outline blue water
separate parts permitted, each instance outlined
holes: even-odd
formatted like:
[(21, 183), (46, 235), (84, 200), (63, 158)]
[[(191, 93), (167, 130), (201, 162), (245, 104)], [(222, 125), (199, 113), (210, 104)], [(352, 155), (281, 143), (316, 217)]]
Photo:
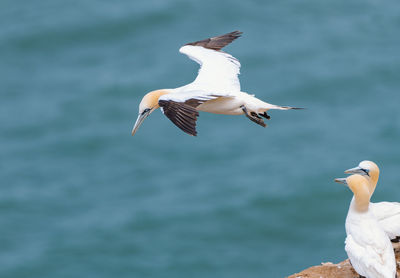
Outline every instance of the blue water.
[[(334, 178), (343, 176), (343, 171), (366, 159), (374, 160), (381, 168), (381, 179), (373, 199), (399, 201), (400, 129), (400, 15), (400, 4), (396, 1), (228, 1), (182, 1), (178, 0), (118, 1), (22, 1), (2, 0), (0, 4), (0, 247), (0, 277), (230, 277), (283, 277), (324, 261), (339, 261), (346, 258), (344, 247), (344, 223), (351, 195), (349, 190), (333, 182)], [(198, 123), (199, 136), (195, 138), (183, 133), (157, 110), (147, 119), (133, 138), (130, 134), (141, 97), (150, 90), (180, 86), (194, 80), (198, 66), (177, 51), (185, 43), (236, 30), (244, 31), (243, 36), (225, 49), (242, 61), (241, 85), (243, 90), (274, 104), (307, 107), (301, 111), (272, 111), (268, 128), (264, 129), (242, 116), (226, 116), (201, 113)]]

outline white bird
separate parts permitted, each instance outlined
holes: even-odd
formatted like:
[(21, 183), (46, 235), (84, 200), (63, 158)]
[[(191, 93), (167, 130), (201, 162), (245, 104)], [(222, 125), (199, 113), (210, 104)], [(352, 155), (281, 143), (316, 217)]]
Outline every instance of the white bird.
[[(381, 226), (386, 233), (393, 242), (399, 242), (400, 238), (400, 203), (396, 202), (380, 202), (376, 203), (370, 203), (370, 209), (373, 213), (379, 222)], [(369, 188), (372, 196), (374, 192), (379, 178), (380, 171), (378, 166), (374, 162), (370, 161), (361, 161), (357, 167), (352, 168), (345, 171), (345, 173), (352, 174), (358, 174), (362, 175), (368, 179), (369, 183)]]
[(392, 278), (396, 277), (396, 264), (394, 252), (390, 241), (373, 214), (369, 208), (371, 193), (369, 189), (368, 180), (360, 175), (356, 174), (344, 179), (335, 179), (336, 182), (344, 183), (353, 191), (354, 195), (350, 205), (345, 224), (347, 236), (345, 242), (345, 249), (352, 265), (357, 273), (368, 278)]
[(152, 91), (144, 96), (139, 106), (139, 114), (132, 131), (133, 136), (145, 118), (158, 108), (161, 107), (163, 113), (177, 126), (185, 132), (193, 136), (197, 136), (196, 125), (196, 120), (199, 115), (198, 111), (230, 115), (239, 115), (244, 114), (252, 121), (264, 127), (266, 126), (262, 118), (271, 119), (267, 112), (271, 109), (285, 110), (302, 108), (274, 105), (260, 100), (254, 96), (241, 91), (238, 75), (240, 70), (240, 62), (228, 53), (221, 51), (221, 49), (239, 37), (242, 33), (237, 31), (187, 44), (181, 47), (179, 51), (198, 63), (200, 67), (197, 78), (190, 84), (174, 89), (164, 89)]

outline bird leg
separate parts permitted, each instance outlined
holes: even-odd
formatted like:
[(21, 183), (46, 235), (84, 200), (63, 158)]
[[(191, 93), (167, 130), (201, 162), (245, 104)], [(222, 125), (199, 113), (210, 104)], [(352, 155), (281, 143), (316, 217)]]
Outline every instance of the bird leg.
[(261, 118), (257, 113), (253, 112), (251, 112), (250, 115), (259, 119), (261, 119)]
[(254, 112), (249, 113), (245, 106), (243, 105), (242, 104), (241, 108), (246, 116), (247, 117), (252, 121), (264, 127), (266, 127), (266, 125), (260, 116), (259, 116)]
[(268, 120), (270, 120), (271, 117), (268, 115), (266, 111), (262, 114), (258, 114), (261, 116), (267, 119)]

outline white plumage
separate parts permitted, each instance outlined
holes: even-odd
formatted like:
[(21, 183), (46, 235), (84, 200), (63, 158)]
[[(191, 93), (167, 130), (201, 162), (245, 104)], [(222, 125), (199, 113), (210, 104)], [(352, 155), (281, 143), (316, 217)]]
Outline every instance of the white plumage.
[(262, 101), (251, 95), (241, 91), (240, 81), (238, 77), (241, 65), (237, 58), (220, 50), (243, 34), (237, 30), (231, 33), (187, 44), (181, 47), (179, 51), (198, 63), (200, 67), (197, 77), (193, 82), (184, 86), (172, 89), (166, 89), (158, 90), (148, 93), (142, 100), (139, 107), (139, 115), (131, 134), (134, 135), (136, 131), (145, 118), (157, 108), (161, 107), (163, 113), (176, 125), (185, 132), (193, 136), (197, 135), (196, 126), (198, 111), (201, 111), (218, 114), (237, 115), (245, 114), (250, 120), (264, 127), (266, 126), (262, 118), (271, 119), (267, 112), (271, 109), (283, 110), (300, 109), (292, 107), (275, 105)]
[[(393, 240), (400, 237), (400, 203), (396, 202), (379, 202), (377, 203), (370, 203), (370, 210), (375, 216), (382, 228), (384, 230), (391, 240)], [(361, 161), (357, 167), (350, 169), (346, 170), (345, 173), (354, 174), (359, 174), (364, 176), (368, 181), (369, 189), (372, 195), (376, 188), (379, 178), (380, 172), (379, 168), (375, 162), (369, 161)]]
[(186, 55), (191, 59), (200, 64), (198, 75), (192, 83), (177, 89), (177, 91), (182, 91), (201, 90), (205, 92), (226, 93), (231, 93), (240, 92), (240, 84), (238, 76), (240, 72), (240, 62), (235, 58), (229, 54), (224, 52), (205, 48), (201, 46), (186, 45), (180, 48), (179, 52)]
[(372, 212), (385, 232), (389, 237), (389, 238), (393, 240), (400, 237), (400, 203), (394, 202), (379, 202), (377, 203), (371, 203), (370, 208)]
[(354, 200), (352, 200), (346, 220), (346, 232), (347, 236), (345, 242), (345, 249), (352, 264), (354, 269), (361, 275), (370, 278), (386, 278), (395, 277), (395, 269), (396, 269), (394, 253), (390, 242), (388, 238), (373, 214), (369, 211), (365, 213), (358, 213), (354, 207)]
[(346, 183), (353, 192), (354, 196), (350, 204), (345, 226), (347, 236), (345, 242), (345, 249), (353, 267), (359, 274), (368, 278), (394, 278), (396, 275), (396, 263), (393, 249), (390, 241), (373, 214), (369, 208), (369, 200), (371, 195), (368, 186), (368, 181), (360, 175), (353, 175), (345, 179), (336, 179), (337, 182)]

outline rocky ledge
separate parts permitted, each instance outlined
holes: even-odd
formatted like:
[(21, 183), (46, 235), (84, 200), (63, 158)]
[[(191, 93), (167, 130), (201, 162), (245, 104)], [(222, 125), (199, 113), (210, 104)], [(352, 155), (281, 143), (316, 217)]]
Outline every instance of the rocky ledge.
[[(359, 276), (352, 267), (348, 259), (337, 264), (329, 263), (331, 262), (325, 263), (320, 264), (322, 265), (311, 267), (299, 273), (293, 274), (287, 278), (358, 278)], [(400, 248), (396, 247), (395, 252), (396, 256), (397, 266), (397, 274), (400, 278)]]

